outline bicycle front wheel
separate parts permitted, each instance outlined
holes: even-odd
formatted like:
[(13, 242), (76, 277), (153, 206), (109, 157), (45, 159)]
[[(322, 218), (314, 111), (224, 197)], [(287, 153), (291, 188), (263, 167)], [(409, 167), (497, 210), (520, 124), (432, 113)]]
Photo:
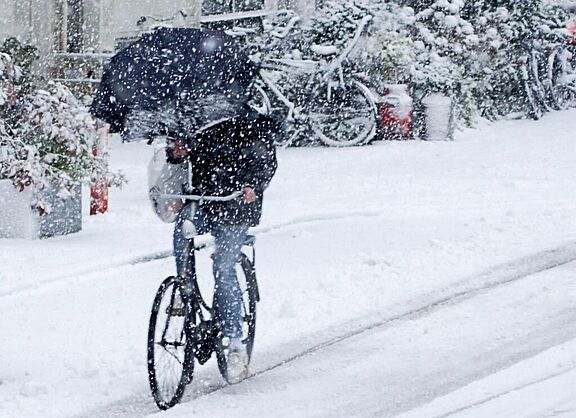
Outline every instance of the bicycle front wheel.
[(347, 84), (344, 88), (339, 86), (331, 88), (325, 86), (318, 90), (312, 99), (308, 113), (311, 127), (317, 138), (326, 145), (342, 147), (368, 143), (376, 136), (376, 106), (369, 88), (355, 80)]
[(148, 374), (151, 391), (155, 401), (159, 408), (163, 410), (170, 408), (178, 403), (184, 392), (186, 385), (190, 382), (193, 370), (194, 358), (191, 346), (187, 340), (187, 324), (190, 313), (190, 305), (184, 302), (182, 284), (176, 277), (169, 277), (160, 286), (155, 297), (150, 318), (148, 334)]

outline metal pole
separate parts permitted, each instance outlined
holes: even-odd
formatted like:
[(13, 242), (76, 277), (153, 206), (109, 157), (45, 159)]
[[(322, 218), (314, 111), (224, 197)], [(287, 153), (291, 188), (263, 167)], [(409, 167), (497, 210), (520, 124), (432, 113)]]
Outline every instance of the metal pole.
[(29, 16), (28, 33), (28, 37), (31, 42), (33, 41), (33, 3), (32, 5), (33, 0), (29, 0), (29, 8), (28, 12)]

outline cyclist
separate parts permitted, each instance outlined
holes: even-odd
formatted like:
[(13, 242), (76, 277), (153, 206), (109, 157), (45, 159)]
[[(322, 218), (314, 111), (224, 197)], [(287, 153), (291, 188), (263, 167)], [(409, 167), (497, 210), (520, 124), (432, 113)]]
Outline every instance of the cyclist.
[(177, 138), (167, 148), (168, 163), (180, 163), (189, 158), (192, 168), (192, 193), (201, 195), (220, 196), (230, 195), (236, 191), (243, 191), (239, 199), (223, 202), (204, 202), (196, 207), (195, 213), (191, 213), (192, 204), (185, 205), (180, 211), (175, 224), (173, 242), (177, 273), (183, 276), (186, 263), (186, 249), (188, 238), (197, 234), (211, 233), (215, 239), (215, 250), (212, 256), (215, 285), (215, 299), (221, 315), (223, 334), (222, 342), (227, 348), (228, 381), (234, 383), (243, 380), (248, 374), (248, 355), (242, 340), (241, 316), (242, 298), (236, 275), (235, 267), (249, 227), (257, 226), (261, 218), (263, 195), (277, 168), (277, 163), (273, 136), (279, 132), (277, 124), (271, 119), (251, 110), (245, 104), (239, 109), (214, 109), (210, 110), (210, 119), (214, 120), (207, 129)]

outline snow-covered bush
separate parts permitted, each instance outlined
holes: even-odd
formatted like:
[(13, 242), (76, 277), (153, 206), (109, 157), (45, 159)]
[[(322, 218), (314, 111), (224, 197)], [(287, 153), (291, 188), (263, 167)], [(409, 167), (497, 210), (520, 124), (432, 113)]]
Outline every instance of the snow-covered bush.
[[(416, 21), (412, 27), (416, 50), (416, 61), (413, 74), (413, 81), (426, 91), (443, 90), (453, 96), (456, 107), (456, 118), (461, 123), (469, 124), (478, 114), (492, 119), (519, 112), (530, 115), (534, 107), (541, 107), (543, 111), (555, 108), (550, 96), (553, 87), (572, 79), (574, 73), (570, 61), (572, 53), (566, 39), (568, 35), (566, 30), (567, 14), (556, 2), (549, 0), (529, 0), (520, 2), (509, 0), (488, 0), (476, 2), (457, 0), (405, 0), (400, 2), (415, 8)], [(528, 79), (522, 75), (523, 65), (527, 60), (538, 63), (529, 70)], [(551, 68), (549, 62), (552, 55), (557, 57), (558, 64)], [(574, 96), (566, 89), (565, 100)]]
[[(255, 40), (267, 58), (328, 62), (336, 56), (322, 53), (330, 50), (339, 54), (355, 33), (359, 21), (369, 13), (373, 18), (368, 34), (343, 64), (345, 72), (366, 74), (375, 89), (386, 84), (406, 83), (410, 85), (417, 101), (434, 92), (446, 94), (452, 98), (457, 126), (470, 125), (479, 116), (495, 119), (512, 114), (530, 115), (536, 96), (541, 95), (539, 105), (546, 111), (556, 107), (551, 97), (553, 86), (564, 83), (573, 83), (564, 90), (566, 99), (574, 99), (576, 76), (573, 67), (575, 46), (565, 42), (569, 36), (566, 26), (568, 16), (555, 0), (486, 0), (474, 2), (466, 0), (397, 0), (393, 2), (384, 2), (377, 0), (327, 0), (307, 19), (301, 19), (292, 12), (286, 12), (264, 22), (265, 32)], [(296, 96), (303, 92), (307, 77), (296, 71), (277, 74), (276, 81), (283, 91)], [(529, 74), (529, 81), (522, 73), (527, 57), (537, 62), (536, 69)], [(553, 55), (558, 63), (552, 68), (549, 64)]]
[[(94, 179), (108, 178), (111, 183), (117, 184), (122, 178), (108, 172), (105, 161), (93, 155), (93, 147), (98, 135), (94, 121), (86, 109), (63, 84), (49, 82), (46, 89), (33, 92), (24, 99), (20, 111), (19, 119), (15, 131), (16, 135), (12, 140), (8, 158), (3, 165), (2, 175), (11, 180), (15, 187), (20, 190), (30, 187), (37, 190), (55, 186), (59, 189), (58, 196), (65, 199), (72, 196), (77, 185)], [(41, 212), (49, 209), (44, 202), (39, 201), (34, 204)]]
[[(93, 148), (98, 135), (95, 123), (85, 107), (74, 96), (67, 87), (59, 83), (49, 82), (41, 89), (35, 88), (30, 93), (14, 98), (13, 84), (20, 71), (12, 63), (8, 55), (0, 54), (0, 128), (0, 179), (9, 179), (17, 190), (31, 189), (38, 192), (48, 188), (56, 187), (60, 198), (65, 199), (74, 195), (74, 190), (82, 183), (97, 179), (107, 179), (111, 184), (118, 185), (123, 181), (120, 175), (109, 172), (105, 161), (93, 154)], [(50, 207), (40, 199), (32, 204), (41, 213), (50, 211)]]
[(370, 8), (373, 18), (368, 36), (363, 45), (363, 50), (359, 60), (365, 63), (365, 70), (372, 81), (373, 86), (377, 89), (385, 84), (409, 83), (415, 61), (415, 45), (409, 29), (414, 22), (414, 9), (399, 6), (394, 3), (387, 3), (373, 2)]
[(472, 89), (473, 85), (468, 78), (467, 65), (478, 46), (479, 39), (472, 24), (462, 16), (462, 12), (464, 4), (464, 0), (436, 0), (430, 6), (415, 14), (415, 21), (412, 27), (412, 32), (415, 48), (416, 62), (412, 75), (412, 83), (427, 94), (434, 93), (445, 93), (454, 99), (456, 120), (468, 124), (471, 120), (475, 112)]
[[(531, 114), (536, 106), (548, 111), (553, 107), (550, 95), (553, 88), (574, 75), (570, 62), (573, 48), (566, 42), (568, 35), (566, 25), (568, 16), (564, 10), (551, 2), (535, 0), (523, 2), (500, 1), (489, 3), (482, 9), (476, 11), (475, 20), (481, 40), (475, 60), (470, 61), (470, 72), (478, 81), (476, 99), (484, 116), (494, 118), (516, 112)], [(527, 69), (528, 79), (521, 75), (526, 62), (535, 63)], [(551, 57), (556, 58), (559, 63), (551, 66)], [(535, 99), (541, 103), (534, 104)]]
[(499, 7), (493, 10), (478, 11), (474, 20), (478, 36), (478, 44), (473, 56), (466, 64), (467, 77), (474, 84), (474, 99), (479, 113), (484, 116), (493, 119), (500, 115), (504, 115), (513, 111), (513, 103), (517, 102), (518, 90), (516, 77), (518, 73), (517, 58), (513, 58), (515, 54), (510, 48), (510, 42), (513, 32), (510, 25), (511, 17), (510, 12), (505, 8)]
[(354, 35), (358, 27), (358, 22), (367, 15), (372, 13), (369, 3), (362, 1), (352, 0), (337, 1), (333, 0), (324, 2), (322, 6), (318, 8), (312, 17), (308, 33), (309, 41), (313, 44), (334, 46), (340, 51)]
[(0, 106), (5, 106), (10, 97), (14, 94), (14, 84), (20, 76), (21, 72), (19, 68), (12, 61), (11, 57), (7, 54), (0, 52)]

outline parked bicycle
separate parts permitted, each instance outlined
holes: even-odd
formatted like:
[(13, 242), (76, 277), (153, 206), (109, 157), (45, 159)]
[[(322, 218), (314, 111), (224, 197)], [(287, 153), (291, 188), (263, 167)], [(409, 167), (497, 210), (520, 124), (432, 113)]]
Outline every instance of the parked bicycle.
[[(180, 276), (172, 276), (165, 279), (158, 289), (153, 304), (149, 323), (148, 338), (148, 372), (150, 387), (155, 401), (159, 408), (165, 410), (177, 404), (183, 396), (186, 387), (193, 379), (195, 360), (202, 366), (215, 354), (220, 372), (227, 381), (227, 372), (226, 355), (227, 345), (222, 334), (222, 324), (220, 311), (214, 296), (204, 297), (200, 287), (207, 288), (213, 284), (210, 273), (200, 279), (196, 261), (196, 253), (203, 246), (196, 246), (194, 236), (187, 236), (188, 246), (185, 273)], [(242, 341), (246, 346), (248, 359), (251, 358), (255, 336), (256, 314), (256, 303), (260, 300), (254, 265), (255, 255), (255, 236), (248, 236), (244, 243), (244, 249), (237, 263), (237, 276), (242, 295), (241, 319), (242, 325)], [(193, 208), (205, 201), (226, 201), (239, 198), (241, 191), (231, 195), (222, 197), (189, 195), (157, 195), (163, 199), (182, 199), (192, 202)]]
[(547, 48), (541, 46), (523, 45), (526, 52), (519, 60), (519, 72), (517, 79), (522, 89), (525, 99), (528, 116), (534, 119), (538, 119), (545, 113), (552, 110), (561, 110), (566, 108), (576, 99), (576, 76), (571, 64), (572, 53), (563, 45)]
[[(260, 76), (254, 86), (252, 105), (260, 112), (278, 114), (284, 119), (288, 134), (279, 145), (291, 145), (303, 136), (311, 134), (325, 145), (332, 146), (348, 146), (368, 143), (375, 137), (377, 124), (376, 96), (364, 82), (361, 74), (351, 72), (346, 66), (346, 61), (358, 46), (359, 42), (366, 32), (372, 17), (367, 16), (357, 22), (358, 26), (353, 37), (340, 53), (333, 47), (312, 46), (313, 51), (319, 56), (333, 58), (328, 62), (316, 60), (274, 59), (265, 58), (259, 63), (261, 67)], [(301, 92), (283, 91), (276, 81), (280, 77), (297, 71), (306, 78)], [(295, 25), (297, 18), (290, 20), (284, 33), (276, 35), (281, 40)]]

